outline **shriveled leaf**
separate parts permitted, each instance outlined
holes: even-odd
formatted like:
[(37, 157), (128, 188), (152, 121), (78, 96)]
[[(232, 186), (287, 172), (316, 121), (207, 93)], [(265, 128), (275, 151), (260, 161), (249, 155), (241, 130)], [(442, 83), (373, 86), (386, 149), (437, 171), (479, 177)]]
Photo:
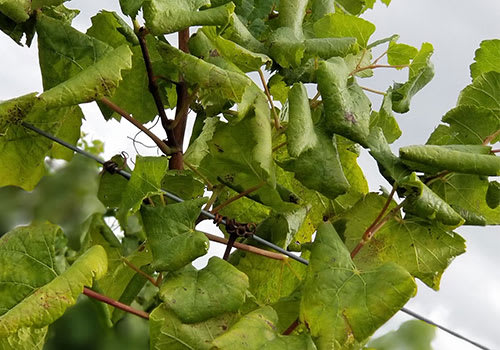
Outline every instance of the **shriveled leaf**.
[(224, 314), (203, 322), (187, 324), (181, 322), (174, 312), (166, 308), (164, 304), (160, 304), (150, 315), (150, 329), (151, 349), (158, 350), (168, 349), (171, 350), (184, 350), (189, 349), (204, 350), (208, 350), (212, 349), (212, 340), (229, 329), (240, 317), (236, 314)]
[(392, 143), (400, 137), (402, 133), (392, 111), (392, 89), (389, 89), (384, 98), (381, 106), (379, 112), (372, 112), (370, 120), (370, 129), (375, 127), (379, 127), (383, 132), (386, 139), (388, 143)]
[(297, 350), (301, 349), (310, 350), (315, 350), (316, 348), (310, 336), (306, 334), (290, 336), (282, 336), (277, 333), (276, 325), (278, 320), (276, 312), (269, 306), (265, 306), (251, 312), (244, 316), (237, 322), (225, 333), (216, 338), (213, 342), (214, 349), (228, 350), (233, 349), (242, 349), (255, 350), (259, 349), (273, 350), (282, 349)]
[(333, 58), (326, 62), (320, 62), (317, 74), (318, 86), (324, 104), (327, 127), (330, 132), (339, 134), (363, 145), (367, 145), (367, 139), (369, 134), (370, 112), (371, 103), (362, 90), (353, 80), (349, 79), (350, 72), (344, 61), (339, 58)]
[(61, 316), (67, 308), (75, 303), (84, 286), (91, 286), (94, 279), (99, 279), (106, 273), (107, 267), (106, 251), (100, 246), (95, 246), (88, 250), (65, 271), (63, 258), (58, 250), (63, 242), (62, 232), (57, 226), (49, 224), (41, 224), (17, 228), (3, 236), (0, 240), (0, 256), (4, 268), (1, 278), (3, 282), (8, 282), (2, 292), (2, 299), (0, 322), (0, 338), (5, 337), (17, 332), (21, 328), (30, 327), (41, 328), (51, 323)]
[(122, 225), (126, 225), (128, 213), (134, 213), (139, 209), (144, 198), (156, 194), (162, 193), (161, 188), (161, 181), (165, 174), (168, 166), (168, 160), (164, 157), (143, 157), (137, 156), (135, 167), (131, 177), (126, 186), (125, 190), (122, 194), (117, 217)]
[(222, 26), (229, 22), (229, 18), (234, 11), (235, 6), (232, 2), (216, 7), (200, 10), (201, 6), (210, 6), (210, 0), (192, 0), (190, 1), (178, 0), (167, 2), (160, 0), (150, 0), (145, 3), (143, 8), (146, 25), (154, 35), (166, 34), (181, 30), (191, 26)]
[(243, 95), (247, 87), (251, 85), (251, 80), (243, 74), (238, 73), (222, 69), (193, 56), (185, 53), (169, 45), (163, 43), (159, 43), (159, 51), (167, 65), (174, 67), (173, 80), (178, 81), (182, 78), (187, 82), (195, 86), (212, 91), (213, 93), (237, 102), (241, 101)]
[(415, 193), (408, 195), (405, 205), (405, 211), (426, 219), (436, 220), (446, 225), (456, 227), (464, 223), (464, 218), (451, 206), (449, 201), (443, 199), (431, 189), (422, 182), (416, 175), (416, 173), (412, 173), (401, 182), (401, 185), (410, 191)]
[(434, 349), (431, 344), (435, 337), (436, 333), (436, 328), (419, 320), (411, 320), (404, 323), (396, 330), (388, 333), (378, 338), (372, 339), (368, 344), (369, 349), (378, 350), (432, 350)]
[(333, 347), (341, 349), (358, 349), (370, 335), (396, 313), (416, 293), (416, 286), (412, 277), (401, 267), (394, 263), (389, 263), (373, 268), (362, 270), (357, 268), (351, 260), (349, 252), (330, 223), (324, 223), (319, 226), (316, 238), (311, 251), (311, 257), (307, 276), (304, 282), (300, 320), (306, 322), (316, 343), (318, 349), (329, 349)]
[(211, 257), (207, 266), (201, 270), (195, 270), (190, 267), (175, 273), (167, 279), (160, 289), (160, 296), (167, 308), (174, 311), (177, 317), (184, 323), (198, 323), (220, 315), (225, 313), (236, 312), (241, 307), (245, 300), (246, 292), (248, 288), (248, 277), (226, 261), (216, 257)]
[(476, 175), (457, 174), (453, 173), (444, 178), (434, 182), (431, 186), (432, 190), (436, 192), (441, 198), (455, 208), (464, 210), (477, 216), (483, 218), (483, 224), (492, 225), (500, 225), (500, 206), (493, 209), (488, 206), (486, 199), (489, 184), (488, 180)]
[(500, 39), (494, 39), (492, 40), (485, 40), (480, 43), (480, 48), (476, 50), (474, 59), (475, 61), (470, 67), (471, 76), (473, 80), (482, 74), (487, 72), (492, 71), (500, 72), (500, 63), (498, 60), (498, 55), (500, 51)]
[(204, 234), (194, 229), (196, 220), (200, 214), (201, 207), (206, 201), (205, 197), (197, 199), (168, 205), (161, 207), (155, 207), (143, 206), (141, 210), (141, 215), (153, 256), (153, 260), (152, 267), (158, 271), (174, 271), (186, 265), (198, 257), (207, 253), (209, 244), (208, 239)]
[[(404, 219), (393, 219), (386, 223), (360, 251), (353, 260), (360, 269), (378, 266), (388, 262), (394, 262), (406, 269), (411, 275), (421, 280), (433, 289), (439, 289), (439, 285), (442, 274), (451, 262), (453, 258), (465, 252), (465, 244), (464, 239), (455, 233), (438, 224), (429, 223), (416, 217), (411, 217)], [(386, 201), (384, 197), (371, 192), (348, 211), (335, 218), (334, 224), (345, 239), (345, 243), (348, 250), (352, 250), (361, 241), (363, 233), (375, 219), (382, 209)], [(389, 209), (393, 208), (396, 204), (392, 203)]]
[(322, 38), (326, 38), (330, 37), (337, 38), (351, 37), (356, 38), (358, 45), (362, 48), (366, 48), (371, 35), (375, 32), (375, 25), (365, 20), (358, 17), (335, 12), (328, 14), (313, 24), (315, 36)]
[(490, 176), (496, 176), (500, 175), (500, 158), (493, 154), (489, 155), (480, 154), (452, 149), (446, 146), (426, 145), (418, 145), (414, 146), (409, 146), (400, 148), (400, 155), (401, 159), (419, 163), (432, 167), (440, 171), (446, 170), (460, 173)]
[(429, 43), (423, 43), (419, 51), (414, 58), (409, 68), (409, 72), (408, 81), (404, 83), (395, 83), (393, 87), (392, 100), (393, 105), (392, 107), (395, 112), (401, 113), (405, 113), (409, 111), (411, 98), (426, 85), (430, 82), (434, 75), (434, 68), (430, 58), (434, 51), (433, 46)]

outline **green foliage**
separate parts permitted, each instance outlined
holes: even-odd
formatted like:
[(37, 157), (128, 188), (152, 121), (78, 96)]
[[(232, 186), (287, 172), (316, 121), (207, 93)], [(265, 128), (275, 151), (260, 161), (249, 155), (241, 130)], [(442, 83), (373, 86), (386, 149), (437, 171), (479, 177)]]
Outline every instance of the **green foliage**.
[[(499, 40), (483, 41), (470, 68), (472, 81), (459, 95), (457, 105), (446, 114), (425, 145), (402, 146), (396, 156), (389, 146), (401, 136), (396, 114), (409, 111), (412, 99), (434, 76), (432, 44), (424, 42), (419, 49), (397, 41), (399, 35), (374, 39), (375, 25), (360, 17), (376, 0), (233, 0), (119, 0), (123, 15), (105, 10), (95, 15), (85, 34), (70, 24), (79, 11), (67, 9), (60, 0), (17, 1), (0, 0), (0, 29), (18, 43), (24, 35), (29, 46), (36, 31), (43, 90), (0, 102), (0, 187), (0, 194), (10, 198), (0, 202), (1, 230), (0, 251), (0, 348), (41, 349), (47, 337), (61, 329), (84, 286), (112, 299), (149, 314), (149, 342), (152, 349), (362, 349), (366, 344), (373, 349), (428, 349), (435, 331), (418, 323), (406, 323), (399, 330), (369, 343), (370, 336), (416, 294), (415, 277), (438, 291), (442, 274), (455, 257), (465, 252), (465, 241), (452, 230), (461, 225), (500, 225), (500, 163), (494, 146), (500, 139), (500, 81)], [(97, 102), (105, 120), (130, 115), (138, 125), (152, 121), (159, 114), (176, 117), (162, 122), (171, 154), (153, 157), (135, 157), (135, 163), (116, 155), (101, 173), (67, 149), (24, 127), (27, 122), (72, 144), (82, 144), (89, 152), (102, 152), (102, 143), (90, 147), (79, 130), (84, 116), (78, 104)], [(308, 267), (292, 259), (271, 259), (262, 245), (234, 252), (226, 262), (213, 256), (201, 270), (195, 260), (208, 254), (209, 238), (195, 226), (202, 220), (202, 208), (238, 221), (236, 233), (255, 228), (255, 235), (311, 260)], [(361, 82), (379, 73), (381, 67), (408, 71), (408, 80), (381, 88), (384, 95), (381, 105), (374, 107)], [(367, 180), (357, 161), (361, 148), (367, 149), (394, 190), (390, 194), (368, 193)], [(131, 316), (124, 317), (124, 308), (95, 304), (92, 322), (117, 331)], [(186, 135), (185, 123), (189, 109), (196, 114), (192, 135)], [(180, 32), (178, 49), (168, 42), (164, 34)], [(129, 180), (112, 173), (113, 168), (132, 172)], [(190, 26), (200, 27), (188, 40), (184, 35)], [(373, 48), (382, 48), (385, 53), (373, 61)], [(182, 153), (182, 140), (190, 138), (189, 147)], [(185, 200), (177, 204), (165, 190)], [(60, 168), (53, 158), (70, 162)], [(231, 226), (220, 226), (224, 233), (231, 233)], [(242, 243), (256, 245), (249, 236)], [(140, 10), (146, 21), (141, 29)], [(147, 331), (140, 323), (141, 337)]]

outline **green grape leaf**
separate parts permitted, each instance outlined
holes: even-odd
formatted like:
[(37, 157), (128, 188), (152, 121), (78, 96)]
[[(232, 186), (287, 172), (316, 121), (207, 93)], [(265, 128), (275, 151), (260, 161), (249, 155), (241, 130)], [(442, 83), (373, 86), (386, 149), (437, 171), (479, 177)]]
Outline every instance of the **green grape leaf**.
[(488, 206), (486, 199), (489, 184), (488, 180), (478, 176), (452, 173), (446, 177), (435, 182), (431, 186), (432, 190), (436, 193), (454, 208), (460, 209), (473, 214), (477, 217), (483, 217), (483, 224), (492, 225), (500, 225), (500, 206), (493, 209)]
[(291, 28), (283, 27), (284, 28), (279, 28), (273, 32), (270, 36), (267, 44), (269, 48), (269, 54), (274, 60), (277, 63), (284, 68), (296, 67), (300, 65), (302, 59), (306, 48), (303, 40), (297, 37)]
[[(448, 144), (462, 144), (467, 145), (482, 144), (485, 139), (496, 131), (500, 129), (500, 118), (495, 111), (490, 109), (481, 107), (476, 105), (461, 105), (450, 110), (443, 117), (441, 121), (449, 125), (441, 124), (434, 130), (426, 143), (431, 144), (441, 145)], [(500, 136), (495, 138), (491, 142), (492, 144), (500, 140)]]
[(359, 156), (359, 151), (356, 144), (351, 141), (340, 136), (336, 136), (338, 152), (344, 174), (349, 181), (350, 187), (346, 193), (337, 197), (333, 202), (335, 209), (335, 213), (338, 213), (348, 209), (353, 205), (365, 194), (369, 192), (367, 181), (362, 170), (358, 164), (357, 159)]
[[(350, 186), (343, 172), (336, 144), (336, 137), (331, 138), (322, 131), (317, 129), (316, 134), (317, 141), (315, 147), (306, 151), (302, 152), (300, 156), (294, 159), (288, 160), (280, 164), (285, 170), (293, 172), (296, 179), (300, 181), (307, 188), (315, 190), (329, 198), (333, 199), (342, 194), (346, 193)], [(310, 171), (314, 168), (315, 172)]]
[[(112, 174), (107, 171), (105, 171), (100, 174), (99, 185), (97, 196), (100, 201), (107, 207), (112, 208), (117, 208), (120, 204), (122, 199), (122, 195), (126, 188), (129, 181), (123, 177), (116, 174)], [(130, 168), (125, 164), (125, 159), (120, 155), (115, 155), (109, 160), (116, 163), (119, 168), (124, 168), (127, 172), (131, 172)]]
[(120, 7), (123, 13), (128, 16), (135, 18), (144, 1), (145, 0), (120, 0)]
[[(96, 214), (89, 218), (89, 227), (83, 239), (82, 250), (84, 251), (95, 245), (101, 245), (106, 251), (108, 262), (108, 268), (107, 272), (97, 283), (98, 290), (110, 298), (126, 303), (131, 301), (122, 300), (126, 294), (127, 289), (135, 282), (133, 280), (138, 274), (123, 262), (123, 247), (121, 243), (104, 221), (102, 215)], [(152, 262), (151, 254), (148, 247), (141, 250), (137, 250), (125, 257), (128, 262), (139, 268)], [(106, 306), (111, 316), (113, 321), (116, 321), (122, 311), (111, 306)], [(145, 283), (146, 279), (141, 276), (140, 282)]]
[[(18, 186), (28, 191), (33, 190), (46, 171), (44, 161), (45, 157), (49, 154), (53, 144), (50, 140), (19, 125), (11, 125), (3, 135), (0, 135), (0, 186), (6, 186), (11, 185)], [(64, 126), (65, 119), (72, 118), (74, 113), (81, 113), (78, 106), (72, 106), (63, 108), (53, 109), (46, 111), (40, 108), (35, 108), (23, 119), (27, 122), (37, 127), (43, 128), (47, 132), (57, 135), (59, 130)]]
[(31, 110), (33, 106), (37, 100), (36, 97), (38, 93), (35, 92), (5, 101), (0, 102), (0, 135), (4, 134), (5, 132), (11, 124), (17, 124), (24, 119)]
[(247, 87), (252, 84), (251, 80), (243, 74), (232, 71), (225, 70), (179, 50), (169, 45), (160, 42), (158, 48), (166, 64), (173, 69), (174, 73), (173, 80), (179, 82), (181, 78), (189, 83), (198, 86), (203, 89), (210, 90), (212, 93), (237, 102), (241, 101), (243, 95)]
[(290, 295), (297, 287), (302, 282), (306, 268), (304, 265), (292, 260), (274, 260), (255, 254), (238, 251), (231, 255), (230, 262), (248, 276), (250, 286), (249, 289), (259, 303), (270, 304), (276, 302), (281, 298)]
[[(92, 26), (88, 29), (87, 34), (110, 45), (115, 48), (124, 45), (133, 45), (129, 48), (132, 52), (132, 68), (122, 73), (123, 80), (109, 99), (132, 115), (136, 119), (142, 123), (150, 122), (157, 115), (158, 111), (154, 100), (151, 94), (147, 88), (149, 82), (142, 53), (136, 36), (131, 28), (114, 12), (103, 11), (91, 18)], [(151, 62), (157, 75), (164, 75), (161, 57), (156, 48), (156, 41), (152, 36), (148, 35), (146, 41)], [(106, 118), (112, 117), (113, 113), (117, 119), (121, 117), (115, 112), (110, 111), (108, 107), (100, 105), (102, 111)], [(161, 95), (162, 94), (164, 105), (168, 106), (170, 102), (165, 94), (163, 89), (159, 89)], [(163, 83), (159, 79), (157, 83)]]
[[(283, 202), (275, 187), (274, 163), (272, 156), (271, 128), (268, 109), (264, 100), (250, 105), (248, 112), (240, 111), (241, 119), (230, 123), (218, 122), (215, 127), (211, 140), (206, 143), (208, 147), (208, 152), (201, 162), (198, 170), (214, 183), (218, 181), (239, 192), (243, 191), (256, 186), (262, 186), (252, 193), (252, 198), (266, 205), (270, 205), (277, 210), (282, 209)], [(211, 129), (206, 132), (212, 133)]]
[(432, 344), (431, 344), (435, 337), (436, 333), (436, 328), (420, 320), (411, 320), (405, 322), (396, 330), (388, 333), (378, 338), (372, 339), (368, 344), (369, 349), (378, 350), (433, 350)]
[(348, 37), (344, 37), (340, 38), (311, 38), (304, 40), (305, 50), (305, 58), (313, 57), (317, 57), (325, 59), (328, 59), (332, 57), (339, 56), (343, 57), (356, 52), (356, 39)]
[(407, 44), (397, 43), (393, 41), (390, 41), (388, 50), (387, 51), (387, 60), (390, 65), (406, 65), (410, 64), (410, 61), (413, 60), (418, 53), (418, 49)]
[(480, 48), (476, 50), (474, 59), (475, 61), (470, 67), (470, 71), (472, 79), (475, 80), (479, 76), (484, 73), (491, 71), (500, 72), (500, 64), (498, 61), (498, 54), (500, 51), (500, 39), (495, 39), (493, 40), (485, 40), (480, 43)]
[(178, 318), (184, 323), (198, 323), (220, 315), (225, 313), (236, 312), (244, 304), (246, 292), (249, 286), (248, 277), (226, 261), (216, 257), (211, 257), (207, 266), (199, 271), (192, 268), (186, 268), (175, 273), (166, 280), (161, 287), (160, 292), (160, 297), (164, 302), (165, 307), (173, 310)]
[(69, 268), (64, 271), (64, 258), (59, 250), (65, 242), (60, 230), (57, 226), (46, 223), (42, 224), (16, 228), (0, 238), (0, 258), (5, 269), (2, 279), (6, 286), (2, 291), (2, 298), (0, 322), (0, 338), (6, 337), (18, 331), (18, 329), (28, 327), (41, 328), (51, 323), (61, 316), (67, 308), (75, 303), (84, 286), (91, 286), (94, 279), (100, 279), (107, 271), (107, 259), (105, 250), (100, 246), (94, 246), (77, 259)]
[(13, 349), (20, 350), (42, 350), (44, 346), (47, 333), (49, 327), (44, 327), (40, 328), (19, 328), (17, 332), (10, 335), (6, 337), (0, 338), (0, 350), (9, 350)]
[(356, 38), (358, 46), (365, 49), (371, 36), (375, 31), (375, 25), (365, 20), (358, 17), (340, 13), (329, 13), (314, 23), (313, 27), (315, 35), (320, 38), (326, 38), (330, 37), (337, 38), (351, 37)]
[(401, 182), (401, 185), (410, 191), (415, 191), (415, 193), (408, 195), (404, 207), (406, 212), (412, 213), (420, 217), (432, 220), (437, 220), (446, 225), (455, 227), (464, 223), (464, 219), (449, 203), (449, 201), (444, 200), (437, 194), (427, 186), (417, 177), (416, 173), (413, 172)]
[(314, 350), (317, 348), (308, 334), (288, 336), (277, 335), (276, 326), (278, 319), (276, 311), (269, 306), (264, 306), (245, 315), (226, 332), (214, 339), (212, 343), (215, 349), (227, 350), (232, 349), (246, 349), (250, 350), (254, 349), (279, 350), (277, 349), (302, 350)]
[(42, 93), (39, 98), (44, 104), (46, 108), (51, 108), (67, 106), (93, 101), (111, 95), (122, 79), (121, 71), (132, 68), (132, 53), (127, 45), (123, 45), (106, 54), (94, 64), (86, 68), (68, 80)]
[[(224, 30), (223, 36), (228, 39), (253, 52), (263, 53), (265, 54), (267, 50), (264, 44), (259, 41), (253, 35), (244, 23), (240, 19), (239, 15), (234, 13), (230, 17), (229, 22), (229, 26)], [(239, 9), (236, 7), (236, 11)]]
[(164, 157), (143, 157), (137, 156), (135, 167), (131, 178), (128, 182), (122, 196), (117, 215), (117, 217), (122, 225), (126, 224), (128, 215), (131, 213), (135, 213), (140, 207), (143, 200), (147, 197), (156, 194), (161, 194), (161, 181), (167, 171), (168, 165), (168, 159)]
[(29, 18), (29, 14), (31, 9), (31, 1), (27, 0), (2, 0), (0, 3), (0, 12), (11, 19), (17, 23), (25, 22)]
[(221, 6), (198, 10), (203, 6), (210, 6), (210, 0), (190, 0), (192, 1), (177, 0), (167, 3), (161, 0), (151, 0), (144, 3), (143, 10), (147, 28), (155, 35), (165, 34), (179, 31), (191, 26), (222, 26), (228, 23), (229, 18), (234, 11), (235, 6), (231, 1)]
[(292, 33), (298, 38), (301, 39), (303, 38), (302, 24), (303, 20), (306, 15), (307, 2), (300, 0), (292, 0), (280, 4), (279, 8), (278, 25), (279, 27), (283, 27), (290, 28)]
[(183, 170), (167, 170), (167, 171), (161, 182), (161, 188), (176, 195), (185, 200), (194, 199), (203, 195), (205, 187), (204, 184), (195, 178), (193, 173), (189, 171)]
[(244, 72), (249, 72), (258, 70), (263, 65), (271, 64), (271, 59), (267, 56), (263, 54), (253, 52), (245, 48), (230, 40), (226, 39), (219, 35), (218, 35), (215, 27), (204, 27), (196, 34), (199, 35), (201, 34), (206, 36), (214, 46), (216, 51), (211, 51), (208, 56), (215, 56), (218, 54), (231, 62)]
[(404, 83), (395, 83), (393, 89), (392, 96), (393, 110), (398, 113), (405, 113), (409, 111), (411, 98), (433, 79), (434, 73), (434, 68), (430, 58), (434, 51), (433, 46), (429, 43), (423, 43), (421, 48), (413, 59), (409, 67), (409, 72), (408, 81)]
[(108, 45), (71, 27), (70, 25), (62, 21), (57, 20), (44, 15), (38, 15), (36, 27), (38, 39), (39, 58), (43, 84), (45, 91), (73, 77), (88, 67), (93, 65), (99, 61), (104, 55), (112, 50)]
[(496, 209), (500, 204), (500, 183), (496, 181), (491, 181), (488, 186), (488, 189), (486, 195), (486, 201), (488, 205), (491, 209)]
[(455, 150), (445, 146), (429, 145), (404, 146), (399, 150), (400, 157), (403, 161), (407, 160), (435, 168), (438, 171), (448, 170), (449, 171), (467, 174), (472, 174), (490, 176), (500, 176), (500, 158), (493, 154), (489, 155), (481, 154), (459, 150)]
[[(463, 238), (441, 225), (427, 222), (416, 217), (410, 217), (403, 219), (393, 219), (387, 222), (357, 254), (354, 261), (360, 269), (378, 266), (388, 262), (394, 262), (406, 269), (411, 275), (421, 280), (430, 287), (437, 290), (443, 273), (451, 262), (453, 258), (465, 252), (465, 242)], [(382, 209), (387, 199), (374, 193), (370, 193), (361, 200), (348, 211), (335, 218), (333, 224), (344, 238), (347, 249), (351, 250), (355, 248), (362, 238), (363, 233), (375, 219)], [(396, 205), (392, 202), (389, 210)]]
[(500, 111), (500, 100), (495, 96), (498, 96), (500, 89), (500, 72), (490, 71), (478, 76), (473, 83), (464, 88), (460, 94), (457, 104), (458, 106), (467, 105), (490, 109), (497, 113)]
[(301, 207), (287, 212), (277, 213), (272, 213), (256, 227), (256, 234), (261, 237), (272, 242), (277, 245), (286, 248), (292, 241), (304, 222), (308, 211), (306, 207)]
[(13, 20), (4, 14), (0, 11), (0, 30), (2, 31), (18, 44), (22, 46), (21, 40), (26, 33), (25, 45), (30, 46), (34, 35), (35, 30), (34, 27), (35, 23), (34, 19), (19, 23)]
[(383, 99), (379, 112), (372, 112), (370, 120), (370, 129), (373, 129), (375, 127), (379, 127), (383, 132), (386, 139), (388, 143), (392, 143), (398, 139), (401, 136), (402, 132), (393, 114), (392, 109), (392, 90), (390, 87)]
[(156, 207), (142, 206), (141, 213), (144, 227), (153, 256), (153, 268), (158, 271), (175, 271), (186, 265), (198, 257), (206, 254), (209, 246), (209, 242), (206, 236), (201, 232), (194, 230), (195, 222), (200, 214), (202, 205), (207, 201), (206, 198), (198, 198), (198, 199), (172, 204), (162, 207)]
[(273, 97), (274, 100), (277, 100), (284, 104), (288, 98), (288, 96), (290, 88), (284, 81), (284, 77), (281, 75), (277, 73), (278, 74), (275, 74), (269, 79), (268, 84), (270, 92)]
[(289, 113), (289, 122), (286, 130), (287, 140), (287, 145), (288, 153), (293, 157), (298, 157), (305, 151), (314, 148), (318, 142), (318, 138), (315, 131), (310, 108), (306, 88), (302, 83), (295, 83), (288, 93)]
[(151, 349), (158, 350), (166, 349), (173, 350), (184, 350), (189, 349), (204, 350), (208, 350), (212, 349), (212, 340), (229, 329), (239, 317), (237, 314), (224, 314), (203, 322), (187, 324), (182, 322), (175, 314), (175, 313), (164, 306), (164, 304), (160, 304), (150, 315), (150, 333)]
[(412, 277), (399, 265), (392, 263), (387, 263), (377, 267), (364, 270), (358, 269), (351, 260), (349, 252), (346, 248), (330, 223), (324, 223), (319, 226), (316, 238), (313, 244), (307, 276), (304, 282), (303, 292), (300, 310), (300, 318), (302, 322), (306, 322), (316, 343), (318, 349), (329, 349), (333, 346), (340, 349), (355, 349), (362, 345), (370, 335), (390, 318), (416, 293), (416, 286)]
[(328, 61), (319, 63), (319, 67), (317, 72), (318, 86), (323, 101), (327, 127), (330, 132), (338, 134), (366, 146), (369, 133), (370, 113), (370, 109), (371, 103), (356, 82), (349, 78), (350, 72), (344, 61), (340, 58), (333, 58)]

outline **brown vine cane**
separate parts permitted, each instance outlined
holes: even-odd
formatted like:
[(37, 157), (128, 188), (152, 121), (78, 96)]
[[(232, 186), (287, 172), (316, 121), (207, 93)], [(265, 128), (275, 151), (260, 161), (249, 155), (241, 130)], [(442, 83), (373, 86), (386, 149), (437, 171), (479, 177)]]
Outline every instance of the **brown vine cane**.
[(222, 222), (225, 222), (226, 231), (229, 235), (227, 245), (223, 257), (224, 260), (228, 260), (230, 253), (236, 239), (240, 237), (247, 238), (251, 237), (255, 234), (256, 226), (254, 223), (242, 223), (238, 222), (234, 219), (230, 219), (215, 212), (215, 217), (213, 221), (218, 227)]

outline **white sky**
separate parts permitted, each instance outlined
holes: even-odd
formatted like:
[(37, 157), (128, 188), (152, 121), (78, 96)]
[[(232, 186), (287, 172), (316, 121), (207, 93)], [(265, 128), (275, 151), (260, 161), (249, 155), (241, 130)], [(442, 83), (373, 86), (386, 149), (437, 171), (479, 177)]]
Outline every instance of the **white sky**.
[[(455, 0), (394, 0), (388, 8), (380, 4), (363, 16), (378, 26), (373, 39), (383, 38), (396, 33), (401, 35), (399, 41), (419, 47), (425, 41), (432, 43), (435, 49), (433, 60), (436, 71), (433, 81), (413, 99), (410, 112), (397, 118), (404, 135), (395, 143), (397, 147), (410, 144), (424, 143), (444, 113), (454, 107), (460, 90), (470, 83), (469, 66), (481, 41), (485, 39), (500, 38), (500, 0), (459, 1)], [(468, 227), (458, 230), (467, 241), (468, 251), (453, 262), (443, 276), (440, 291), (436, 293), (420, 283), (418, 295), (407, 304), (408, 308), (494, 349), (500, 349), (500, 275), (498, 268), (500, 261), (498, 250), (500, 243), (500, 229), (496, 227), (485, 228)], [(0, 101), (34, 91), (42, 91), (35, 41), (31, 49), (19, 47), (9, 38), (1, 32), (0, 37), (0, 47), (3, 53), (0, 57)], [(84, 124), (84, 131), (105, 142), (105, 156), (107, 157), (125, 150), (131, 155), (135, 154), (132, 143), (125, 135), (134, 136), (136, 130), (126, 123), (105, 122), (94, 104), (83, 105), (87, 120)], [(74, 22), (75, 26), (84, 32), (90, 25), (90, 17), (103, 7), (119, 12), (118, 1), (75, 0), (65, 4), (69, 7), (84, 9)], [(437, 338), (433, 345), (436, 350), (471, 350), (476, 348), (439, 330)], [(385, 71), (376, 71), (376, 77), (362, 84), (376, 89), (385, 90), (392, 81), (402, 81), (401, 73)], [(377, 190), (380, 185), (388, 185), (378, 176), (373, 162), (365, 155), (361, 161), (362, 166), (372, 174), (368, 178), (371, 190)], [(378, 334), (398, 327), (401, 322), (411, 318), (399, 312)], [(154, 154), (139, 145), (140, 154)], [(379, 102), (374, 97), (374, 109), (378, 110)], [(161, 137), (165, 136), (161, 129), (155, 129)], [(139, 137), (138, 140), (151, 144), (149, 140)]]

